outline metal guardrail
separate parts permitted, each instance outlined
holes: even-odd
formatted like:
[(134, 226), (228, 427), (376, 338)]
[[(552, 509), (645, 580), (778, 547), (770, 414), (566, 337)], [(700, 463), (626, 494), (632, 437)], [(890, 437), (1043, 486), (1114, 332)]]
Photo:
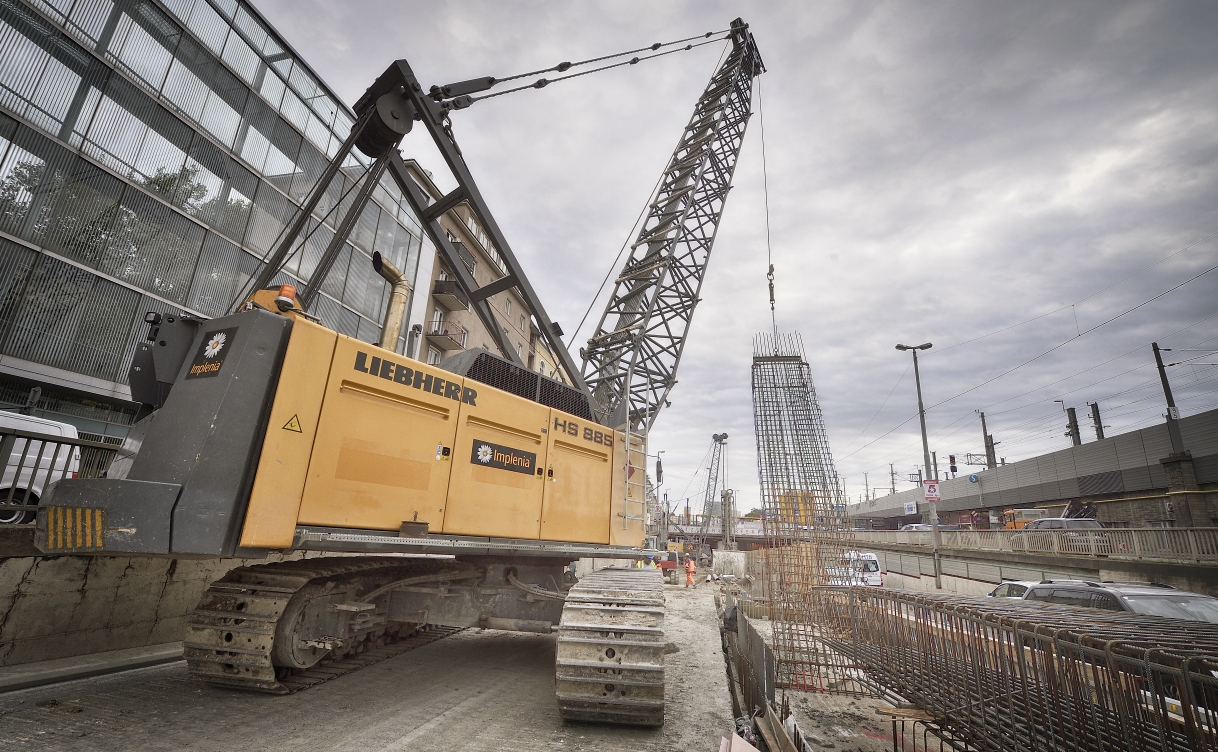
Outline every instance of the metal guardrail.
[(0, 467), (3, 473), (0, 477), (0, 524), (15, 525), (34, 523), (38, 503), (46, 488), (52, 483), (65, 478), (103, 478), (120, 447), (113, 444), (8, 428), (0, 428)]
[[(1218, 565), (1218, 527), (1196, 527), (1190, 528), (1122, 528), (1059, 530), (997, 530), (941, 531), (940, 548), (973, 551), (1028, 553), (1060, 556), (1121, 559), (1175, 563)], [(931, 547), (931, 533), (920, 531), (858, 531), (854, 534), (859, 544), (874, 543)]]

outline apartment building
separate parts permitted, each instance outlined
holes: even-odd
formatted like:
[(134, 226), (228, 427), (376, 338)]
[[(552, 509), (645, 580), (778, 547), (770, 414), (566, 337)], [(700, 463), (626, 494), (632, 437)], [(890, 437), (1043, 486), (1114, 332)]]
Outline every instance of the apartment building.
[[(498, 354), (499, 347), (476, 313), (470, 308), (468, 299), (445, 260), (433, 254), (429, 299), (424, 308), (424, 321), (412, 334), (409, 355), (433, 364), (464, 350), (481, 347)], [(487, 300), (517, 353), (529, 369), (569, 384), (558, 360), (546, 345), (525, 301), (514, 288), (491, 296)], [(486, 285), (508, 274), (503, 261), (468, 206), (462, 204), (441, 217), (440, 223), (454, 245), (461, 260), (479, 285)], [(407, 159), (406, 164), (412, 177), (434, 201), (444, 194), (432, 181), (429, 173), (414, 161)]]

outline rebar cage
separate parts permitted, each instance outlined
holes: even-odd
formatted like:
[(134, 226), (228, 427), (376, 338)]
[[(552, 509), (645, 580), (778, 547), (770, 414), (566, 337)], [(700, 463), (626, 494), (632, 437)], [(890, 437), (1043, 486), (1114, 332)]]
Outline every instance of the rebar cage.
[(857, 577), (852, 528), (837, 483), (823, 419), (799, 334), (759, 334), (755, 339), (751, 375), (766, 549), (763, 558), (768, 588), (778, 686), (855, 695), (870, 693), (852, 659), (833, 644), (848, 640), (852, 622), (842, 616), (852, 606), (844, 590), (833, 587), (853, 584)]

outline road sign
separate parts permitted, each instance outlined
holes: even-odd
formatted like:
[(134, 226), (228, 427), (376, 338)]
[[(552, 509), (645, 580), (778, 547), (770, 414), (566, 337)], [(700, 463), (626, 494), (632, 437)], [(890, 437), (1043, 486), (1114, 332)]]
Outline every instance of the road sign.
[(916, 502), (910, 501), (912, 502), (904, 502), (904, 515), (912, 515), (917, 514)]
[(937, 502), (941, 500), (939, 485), (939, 481), (935, 480), (926, 480), (924, 483), (924, 500), (928, 502), (932, 501)]
[(971, 474), (968, 476), (968, 480), (972, 483), (976, 483), (980, 480), (977, 474)]

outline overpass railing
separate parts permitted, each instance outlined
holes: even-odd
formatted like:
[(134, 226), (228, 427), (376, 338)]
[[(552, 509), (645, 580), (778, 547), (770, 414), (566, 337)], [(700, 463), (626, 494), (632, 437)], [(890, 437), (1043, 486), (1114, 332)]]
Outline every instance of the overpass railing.
[[(1041, 554), (1045, 555), (1118, 559), (1193, 564), (1218, 564), (1218, 527), (1192, 528), (1128, 528), (1093, 530), (986, 530), (940, 531), (940, 549)], [(855, 531), (855, 537), (859, 544), (872, 543), (931, 548), (931, 533), (920, 531)]]

